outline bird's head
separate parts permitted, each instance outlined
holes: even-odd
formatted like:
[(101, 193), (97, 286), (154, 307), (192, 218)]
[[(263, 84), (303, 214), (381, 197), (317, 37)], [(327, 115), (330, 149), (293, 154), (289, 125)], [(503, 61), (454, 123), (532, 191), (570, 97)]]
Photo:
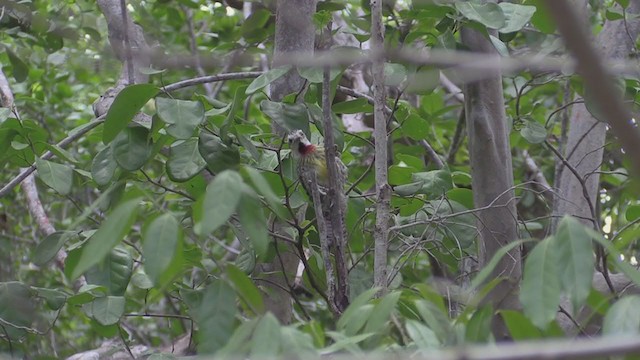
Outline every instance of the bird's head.
[(312, 144), (307, 138), (302, 130), (293, 130), (288, 136), (288, 142), (291, 149), (293, 153), (297, 156), (304, 156), (308, 155), (312, 153), (316, 150), (316, 146)]

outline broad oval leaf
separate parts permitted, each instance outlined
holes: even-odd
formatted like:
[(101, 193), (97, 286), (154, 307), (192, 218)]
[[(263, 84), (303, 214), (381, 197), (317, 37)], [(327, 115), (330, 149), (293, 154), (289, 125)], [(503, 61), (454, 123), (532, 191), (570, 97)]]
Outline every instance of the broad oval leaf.
[(305, 104), (287, 104), (279, 102), (275, 102), (267, 100), (263, 100), (260, 104), (260, 110), (264, 112), (265, 114), (279, 125), (284, 128), (289, 132), (297, 129), (301, 130), (306, 134), (310, 134), (309, 125), (309, 114)]
[(373, 107), (367, 100), (363, 98), (358, 99), (350, 100), (338, 103), (332, 105), (332, 111), (338, 114), (348, 114), (365, 113), (369, 113), (373, 112)]
[(229, 277), (236, 292), (249, 306), (256, 314), (264, 313), (264, 305), (262, 295), (257, 287), (245, 273), (234, 265), (228, 264), (225, 269), (228, 277)]
[(614, 335), (618, 337), (623, 336), (638, 336), (640, 333), (640, 310), (640, 296), (634, 295), (623, 297), (614, 304), (611, 307), (604, 318), (603, 325), (603, 333), (606, 335)]
[(500, 310), (499, 314), (504, 321), (510, 333), (511, 337), (515, 340), (537, 339), (542, 337), (542, 332), (531, 323), (529, 319), (524, 316), (521, 312), (513, 310)]
[(228, 145), (214, 135), (203, 131), (200, 134), (198, 142), (198, 149), (200, 154), (205, 161), (210, 170), (215, 173), (234, 168), (240, 163), (240, 154), (238, 148), (233, 144)]
[(95, 299), (91, 304), (91, 312), (94, 319), (104, 326), (109, 325), (116, 324), (124, 313), (125, 307), (125, 298), (121, 296), (107, 296)]
[(578, 311), (585, 302), (590, 293), (595, 263), (591, 238), (585, 230), (583, 225), (574, 218), (569, 216), (565, 216), (560, 223), (556, 232), (554, 239), (556, 248), (562, 261), (559, 262), (559, 271), (562, 288), (568, 294), (573, 306), (574, 313)]
[(137, 216), (138, 210), (139, 199), (135, 198), (117, 206), (109, 215), (99, 228), (83, 246), (77, 263), (69, 269), (65, 268), (65, 273), (70, 274), (70, 279), (75, 279), (107, 256), (113, 247), (117, 245), (130, 230)]
[(440, 343), (435, 333), (429, 328), (422, 323), (418, 321), (410, 319), (406, 319), (405, 324), (406, 330), (408, 335), (420, 349), (434, 349), (439, 347)]
[(103, 141), (106, 145), (113, 140), (122, 130), (126, 128), (129, 123), (145, 104), (158, 93), (158, 88), (150, 84), (135, 84), (126, 87), (117, 95), (107, 113), (104, 124), (103, 137)]
[(73, 169), (68, 166), (52, 162), (38, 158), (36, 158), (35, 161), (38, 172), (38, 177), (48, 186), (57, 192), (62, 195), (68, 195), (71, 191), (73, 183)]
[[(323, 83), (324, 69), (321, 67), (314, 67), (312, 68), (297, 68), (299, 75), (307, 80), (312, 83)], [(333, 80), (342, 73), (342, 70), (333, 68), (330, 71), (330, 80)]]
[(117, 167), (117, 163), (113, 155), (113, 151), (111, 146), (107, 146), (98, 153), (95, 157), (92, 163), (91, 172), (93, 180), (100, 186), (106, 185), (110, 182), (114, 175)]
[(422, 172), (412, 174), (412, 180), (415, 182), (422, 182), (423, 185), (420, 191), (422, 193), (434, 196), (440, 196), (444, 194), (449, 190), (453, 188), (453, 183), (451, 173), (447, 170), (432, 170), (434, 171)]
[(118, 165), (124, 169), (130, 171), (134, 171), (140, 169), (146, 162), (151, 152), (151, 146), (148, 139), (149, 132), (145, 127), (135, 126), (126, 129), (118, 135), (112, 144), (114, 157)]
[(252, 196), (248, 195), (243, 195), (238, 208), (240, 223), (250, 239), (255, 250), (259, 258), (264, 258), (267, 252), (269, 241), (266, 218), (263, 211), (263, 208), (258, 200)]
[(502, 33), (509, 33), (519, 31), (529, 22), (536, 11), (536, 7), (505, 2), (501, 2), (499, 5), (505, 16), (505, 24), (498, 31)]
[(168, 125), (166, 129), (168, 134), (178, 139), (187, 139), (191, 137), (197, 126), (203, 122), (205, 112), (203, 104), (198, 101), (190, 101), (158, 97), (156, 100), (157, 113), (160, 119)]
[(199, 326), (198, 338), (199, 340), (198, 353), (211, 353), (215, 352), (223, 347), (232, 335), (235, 322), (235, 316), (237, 311), (235, 294), (232, 288), (223, 281), (215, 280), (207, 289), (204, 293), (199, 304), (192, 315)]
[(246, 88), (245, 94), (249, 95), (266, 86), (273, 82), (275, 80), (281, 77), (287, 73), (291, 69), (291, 65), (286, 65), (288, 66), (278, 67), (270, 70), (262, 74), (252, 81), (250, 85)]
[(547, 136), (547, 132), (546, 128), (542, 125), (534, 121), (527, 121), (524, 127), (520, 131), (521, 135), (529, 142), (533, 144), (543, 143)]
[[(27, 333), (24, 328), (29, 327), (38, 315), (35, 298), (33, 297), (31, 288), (23, 283), (15, 281), (9, 282), (0, 282), (0, 317), (3, 321), (3, 326), (6, 336), (13, 339), (17, 339)], [(24, 327), (18, 328), (14, 326)]]
[(170, 155), (166, 163), (167, 173), (171, 180), (178, 182), (185, 182), (197, 175), (206, 167), (207, 163), (200, 153), (198, 147), (199, 142), (197, 138), (190, 138), (190, 139), (183, 141), (176, 145), (173, 145), (170, 150)]
[(459, 1), (455, 3), (456, 9), (469, 20), (476, 21), (489, 28), (498, 29), (505, 26), (505, 17), (501, 7), (494, 3), (483, 3), (467, 1)]
[(281, 352), (282, 340), (282, 334), (280, 324), (273, 314), (269, 312), (263, 316), (255, 327), (251, 343), (251, 350), (250, 352), (251, 358), (266, 357), (264, 358), (277, 356)]
[(397, 86), (401, 84), (406, 78), (408, 73), (406, 68), (403, 64), (389, 63), (384, 63), (384, 81), (385, 85), (390, 86)]
[(547, 238), (537, 244), (528, 256), (525, 262), (524, 271), (520, 295), (520, 302), (522, 303), (525, 315), (531, 320), (534, 325), (541, 329), (545, 329), (555, 318), (560, 301), (560, 280), (558, 276), (558, 263), (560, 258), (552, 238)]
[(145, 272), (154, 283), (158, 284), (161, 277), (170, 265), (178, 247), (178, 243), (183, 236), (181, 228), (176, 218), (171, 213), (166, 213), (152, 220), (150, 224), (144, 228), (143, 237), (143, 246), (144, 266)]
[(36, 248), (34, 253), (33, 260), (34, 264), (40, 266), (44, 265), (53, 259), (62, 247), (66, 241), (71, 238), (75, 234), (72, 232), (62, 231), (58, 231), (48, 235), (38, 244)]
[(105, 259), (89, 269), (85, 274), (88, 284), (100, 285), (106, 287), (108, 295), (122, 296), (125, 292), (130, 280), (133, 268), (133, 259), (130, 253), (125, 249), (121, 247), (115, 247)]
[(202, 217), (196, 225), (195, 230), (199, 235), (206, 235), (214, 231), (226, 222), (234, 212), (241, 198), (243, 181), (239, 174), (234, 171), (228, 170), (219, 173), (207, 187), (204, 199), (201, 204), (202, 208)]

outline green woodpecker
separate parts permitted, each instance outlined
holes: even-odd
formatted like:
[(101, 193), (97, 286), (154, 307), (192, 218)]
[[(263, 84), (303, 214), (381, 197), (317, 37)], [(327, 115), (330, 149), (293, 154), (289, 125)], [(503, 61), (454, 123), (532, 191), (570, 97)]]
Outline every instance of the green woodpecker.
[[(305, 181), (306, 176), (315, 173), (317, 177), (317, 182), (320, 188), (320, 193), (325, 194), (329, 183), (329, 179), (324, 147), (312, 144), (301, 130), (294, 130), (289, 134), (288, 139), (289, 145), (294, 157), (298, 162), (298, 174), (303, 181), (303, 185), (308, 193), (308, 181)], [(341, 191), (344, 186), (346, 181), (347, 171), (346, 167), (339, 157), (335, 157), (338, 173), (338, 182), (341, 187)]]
[[(327, 234), (328, 246), (334, 246), (336, 237), (331, 220), (331, 214), (337, 211), (335, 204), (340, 208), (343, 217), (346, 211), (346, 196), (344, 192), (344, 187), (346, 183), (347, 171), (346, 167), (339, 157), (335, 158), (338, 172), (337, 177), (339, 187), (337, 196), (338, 200), (338, 204), (328, 201), (327, 192), (327, 188), (330, 182), (326, 161), (326, 156), (324, 147), (312, 144), (301, 130), (295, 130), (288, 135), (290, 148), (294, 157), (298, 161), (297, 171), (302, 185), (313, 203), (320, 206), (322, 213), (322, 217), (325, 221), (326, 230)], [(314, 192), (312, 191), (313, 177), (316, 178), (317, 187), (316, 191), (320, 204), (316, 204), (314, 197)], [(346, 239), (346, 229), (342, 223), (342, 229), (336, 230), (342, 232), (341, 239)]]

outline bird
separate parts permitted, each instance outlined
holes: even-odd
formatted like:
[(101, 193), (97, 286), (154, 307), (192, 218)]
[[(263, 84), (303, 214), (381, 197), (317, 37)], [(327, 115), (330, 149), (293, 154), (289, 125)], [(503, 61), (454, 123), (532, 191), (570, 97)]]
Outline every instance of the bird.
[[(344, 217), (346, 211), (347, 201), (344, 191), (347, 175), (347, 168), (337, 155), (335, 158), (337, 171), (337, 180), (338, 186), (337, 193), (333, 199), (327, 195), (330, 181), (328, 168), (326, 162), (326, 153), (323, 146), (312, 144), (305, 135), (302, 130), (294, 130), (288, 136), (288, 140), (292, 154), (297, 163), (297, 172), (303, 187), (313, 204), (315, 209), (321, 208), (322, 217), (325, 221), (328, 241), (330, 246), (336, 244), (334, 240), (337, 235), (332, 232), (334, 231), (331, 219), (331, 214), (337, 211)], [(341, 238), (346, 239), (346, 229), (343, 221), (340, 226), (342, 234)], [(314, 182), (317, 186), (316, 191), (312, 191)], [(337, 203), (332, 201), (337, 198)]]
[[(326, 153), (323, 146), (312, 144), (307, 138), (302, 130), (293, 130), (288, 136), (288, 142), (294, 158), (298, 163), (297, 172), (303, 183), (303, 186), (307, 186), (309, 183), (307, 176), (315, 173), (318, 185), (322, 194), (326, 194), (326, 190), (329, 185), (329, 173), (326, 162)], [(346, 181), (347, 173), (347, 168), (337, 155), (335, 159), (338, 172), (338, 182), (343, 188)]]

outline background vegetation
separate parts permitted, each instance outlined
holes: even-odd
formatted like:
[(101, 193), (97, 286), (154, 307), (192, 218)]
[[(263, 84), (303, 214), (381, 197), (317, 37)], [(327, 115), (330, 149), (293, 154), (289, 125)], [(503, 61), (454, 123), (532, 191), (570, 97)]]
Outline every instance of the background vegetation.
[[(0, 351), (7, 356), (42, 359), (75, 356), (172, 358), (196, 353), (239, 356), (308, 355), (378, 351), (437, 352), (436, 358), (492, 358), (496, 352), (462, 345), (515, 341), (499, 351), (515, 358), (535, 358), (545, 351), (561, 357), (614, 355), (640, 351), (640, 297), (636, 255), (640, 218), (637, 180), (630, 176), (637, 163), (638, 129), (629, 111), (635, 111), (640, 81), (635, 61), (640, 1), (385, 1), (381, 2), (290, 0), (255, 2), (194, 0), (52, 1), (0, 1), (0, 95), (0, 340)], [(322, 242), (312, 203), (299, 184), (297, 171), (284, 135), (300, 128), (318, 145), (331, 127), (339, 156), (348, 167), (345, 253)], [(346, 310), (335, 299), (332, 275), (348, 285)], [(345, 279), (326, 270), (333, 265), (349, 269)], [(584, 342), (567, 347), (562, 341), (584, 336)], [(517, 346), (535, 340), (544, 342), (531, 348)], [(323, 95), (332, 108), (323, 115)]]

